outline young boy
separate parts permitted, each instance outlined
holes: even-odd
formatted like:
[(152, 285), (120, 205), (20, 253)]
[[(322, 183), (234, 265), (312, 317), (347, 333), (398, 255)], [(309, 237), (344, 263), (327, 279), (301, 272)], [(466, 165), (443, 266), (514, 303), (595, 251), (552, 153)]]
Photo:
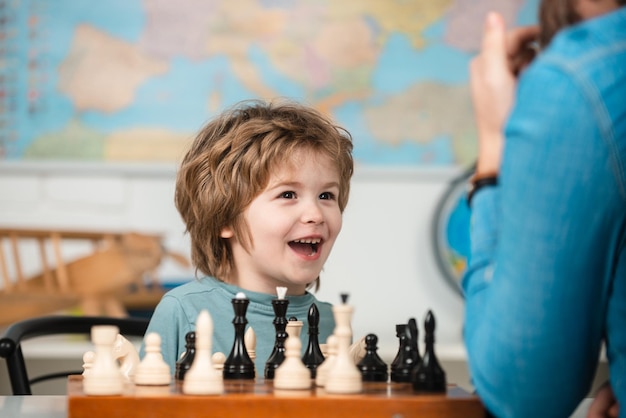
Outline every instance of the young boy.
[(156, 308), (147, 331), (161, 335), (163, 356), (174, 374), (176, 361), (185, 350), (185, 334), (195, 329), (196, 318), (202, 309), (208, 309), (214, 323), (213, 351), (229, 354), (234, 342), (232, 298), (242, 291), (250, 301), (246, 316), (257, 337), (256, 354), (257, 369), (262, 371), (275, 343), (274, 313), (271, 302), (276, 296), (276, 286), (286, 287), (289, 304), (287, 317), (295, 317), (305, 323), (301, 335), (304, 348), (308, 342), (307, 311), (314, 302), (320, 311), (319, 338), (322, 343), (334, 330), (334, 320), (330, 304), (318, 301), (307, 289), (319, 287), (319, 276), (342, 225), (342, 213), (347, 204), (353, 167), (351, 135), (315, 110), (291, 102), (271, 104), (254, 101), (244, 103), (209, 122), (199, 133), (185, 157), (177, 175), (175, 201), (191, 239), (193, 265), (204, 276), (167, 292)]

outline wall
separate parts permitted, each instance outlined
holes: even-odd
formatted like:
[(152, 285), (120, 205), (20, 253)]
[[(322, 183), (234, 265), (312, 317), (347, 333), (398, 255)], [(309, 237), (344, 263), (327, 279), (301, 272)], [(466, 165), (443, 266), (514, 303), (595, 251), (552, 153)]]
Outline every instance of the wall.
[[(334, 303), (339, 301), (339, 292), (348, 292), (355, 309), (353, 324), (356, 337), (371, 332), (378, 334), (381, 355), (392, 356), (397, 348), (395, 325), (414, 317), (421, 323), (427, 310), (432, 308), (437, 320), (438, 347), (452, 355), (461, 355), (462, 300), (441, 277), (432, 256), (429, 231), (434, 205), (444, 190), (454, 170), (388, 171), (357, 168), (352, 187), (351, 199), (344, 215), (344, 226), (322, 276), (322, 285), (317, 297)], [(166, 234), (166, 247), (188, 253), (188, 240), (173, 202), (175, 168), (171, 166), (127, 166), (49, 165), (16, 163), (0, 165), (0, 226), (106, 229), (126, 229)], [(167, 262), (160, 273), (163, 281), (178, 281), (190, 279), (194, 272), (181, 270)]]

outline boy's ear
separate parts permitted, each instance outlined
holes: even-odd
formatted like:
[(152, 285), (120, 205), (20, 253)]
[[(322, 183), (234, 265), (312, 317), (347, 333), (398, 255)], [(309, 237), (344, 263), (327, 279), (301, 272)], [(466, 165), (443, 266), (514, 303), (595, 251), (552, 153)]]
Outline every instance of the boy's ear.
[(220, 233), (220, 237), (223, 238), (231, 238), (234, 236), (234, 232), (230, 226), (225, 226), (227, 227), (223, 227)]

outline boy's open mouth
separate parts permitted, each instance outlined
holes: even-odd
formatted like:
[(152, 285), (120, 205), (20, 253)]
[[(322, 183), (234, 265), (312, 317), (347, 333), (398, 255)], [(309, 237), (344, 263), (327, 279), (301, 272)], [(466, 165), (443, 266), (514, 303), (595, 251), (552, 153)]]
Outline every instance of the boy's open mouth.
[(315, 255), (318, 251), (319, 244), (321, 243), (321, 239), (317, 238), (309, 238), (305, 239), (299, 239), (289, 242), (288, 244), (296, 253), (301, 254), (306, 256), (310, 256)]

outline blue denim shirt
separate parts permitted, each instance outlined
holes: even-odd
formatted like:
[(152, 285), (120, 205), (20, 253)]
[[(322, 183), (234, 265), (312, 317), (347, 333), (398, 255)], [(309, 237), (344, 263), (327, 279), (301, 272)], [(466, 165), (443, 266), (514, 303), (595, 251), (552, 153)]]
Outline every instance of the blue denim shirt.
[(462, 282), (466, 298), (465, 339), (473, 384), (488, 409), (497, 417), (568, 417), (589, 392), (604, 340), (607, 345), (611, 384), (621, 406), (620, 417), (626, 417), (626, 7), (616, 12), (588, 21), (562, 32), (525, 72), (519, 81), (516, 104), (507, 123), (505, 148), (498, 186), (481, 189), (472, 201), (471, 261)]

